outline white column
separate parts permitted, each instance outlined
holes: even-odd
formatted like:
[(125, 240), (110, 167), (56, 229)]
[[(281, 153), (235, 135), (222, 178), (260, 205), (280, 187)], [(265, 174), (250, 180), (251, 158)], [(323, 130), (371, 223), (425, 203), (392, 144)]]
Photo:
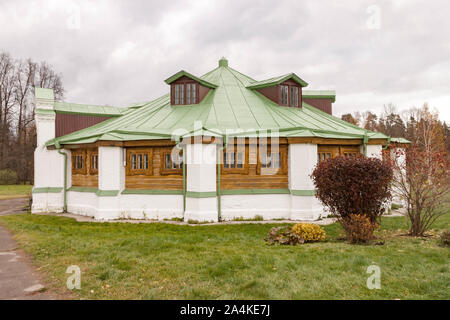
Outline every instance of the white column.
[(37, 145), (34, 154), (34, 178), (32, 213), (43, 212), (61, 212), (63, 208), (64, 165), (64, 156), (59, 154), (57, 150), (48, 150), (44, 144), (49, 140), (55, 138), (55, 125), (54, 96), (53, 89), (35, 88), (35, 102), (36, 106), (35, 117), (37, 136)]
[(366, 148), (366, 153), (367, 157), (373, 157), (377, 158), (382, 159), (382, 145), (367, 145)]
[(120, 218), (121, 211), (120, 206), (120, 192), (123, 191), (125, 183), (125, 168), (123, 164), (123, 149), (120, 147), (98, 147), (99, 162), (98, 169), (98, 190), (97, 194), (98, 198), (98, 208), (94, 219), (103, 220), (107, 220)]
[(289, 188), (291, 192), (291, 211), (290, 218), (293, 220), (317, 220), (323, 213), (323, 207), (319, 201), (314, 195), (314, 185), (310, 176), (317, 162), (317, 144), (289, 144), (289, 159), (288, 163), (289, 171)]
[(186, 160), (187, 168), (186, 187), (187, 191), (186, 204), (186, 208), (184, 218), (185, 221), (191, 220), (202, 221), (218, 221), (218, 214), (216, 188), (216, 153), (217, 149), (215, 143), (208, 144), (197, 143), (186, 145)]

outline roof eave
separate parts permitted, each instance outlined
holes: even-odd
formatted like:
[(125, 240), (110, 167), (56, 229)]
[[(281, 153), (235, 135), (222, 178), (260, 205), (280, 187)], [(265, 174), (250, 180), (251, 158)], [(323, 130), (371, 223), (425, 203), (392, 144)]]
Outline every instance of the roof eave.
[(247, 86), (246, 88), (251, 89), (259, 89), (268, 87), (278, 85), (290, 79), (292, 79), (296, 82), (302, 87), (304, 87), (308, 86), (308, 83), (303, 80), (294, 73), (291, 73), (277, 80), (265, 83), (259, 84), (258, 83)]
[(164, 81), (168, 84), (170, 84), (182, 77), (185, 76), (200, 83), (202, 85), (209, 88), (214, 89), (218, 87), (218, 85), (212, 83), (204, 80), (189, 73), (183, 70), (181, 70)]

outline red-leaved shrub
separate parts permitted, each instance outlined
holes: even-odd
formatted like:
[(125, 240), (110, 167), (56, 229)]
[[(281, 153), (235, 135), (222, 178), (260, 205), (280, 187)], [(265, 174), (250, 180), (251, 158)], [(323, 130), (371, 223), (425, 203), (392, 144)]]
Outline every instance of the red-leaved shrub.
[(332, 159), (328, 159), (317, 164), (311, 176), (315, 185), (317, 198), (341, 221), (351, 215), (363, 214), (367, 216), (372, 223), (376, 222), (378, 217), (383, 213), (384, 207), (391, 196), (390, 186), (393, 175), (393, 171), (388, 162), (376, 158), (364, 157), (337, 157)]

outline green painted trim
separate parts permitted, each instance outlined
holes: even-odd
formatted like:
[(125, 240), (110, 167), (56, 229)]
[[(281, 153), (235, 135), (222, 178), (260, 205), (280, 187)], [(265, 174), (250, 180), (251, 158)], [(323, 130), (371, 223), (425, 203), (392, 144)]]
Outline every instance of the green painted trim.
[(290, 194), (290, 193), (289, 189), (235, 189), (233, 190), (223, 190), (221, 191), (222, 195), (240, 195), (259, 194)]
[(187, 191), (186, 194), (187, 197), (194, 198), (206, 198), (215, 197), (217, 196), (217, 192), (216, 191), (208, 192), (201, 192)]
[(290, 73), (283, 76), (281, 76), (264, 80), (255, 82), (247, 86), (246, 87), (246, 88), (251, 89), (259, 89), (268, 87), (280, 84), (281, 83), (290, 79), (291, 79), (298, 83), (301, 87), (305, 87), (309, 84), (303, 80), (294, 73)]
[(50, 109), (45, 109), (39, 108), (35, 110), (35, 114), (48, 115), (55, 115), (55, 111)]
[(119, 194), (119, 190), (101, 190), (99, 189), (96, 193), (97, 196), (117, 196)]
[(204, 80), (193, 75), (183, 70), (181, 70), (164, 81), (168, 84), (170, 84), (183, 76), (185, 76), (198, 82), (202, 85), (209, 88), (214, 89), (218, 87), (218, 85), (212, 83)]
[(97, 193), (99, 189), (98, 188), (88, 187), (71, 187), (67, 190), (69, 191), (80, 192)]
[(290, 193), (295, 196), (314, 196), (315, 194), (315, 190), (290, 190)]
[(121, 194), (132, 194), (139, 195), (137, 194), (144, 195), (181, 195), (183, 194), (182, 190), (146, 190), (138, 189), (126, 189), (122, 191)]
[(32, 189), (32, 193), (59, 193), (64, 189), (61, 187), (37, 187), (39, 188), (34, 188)]
[(97, 188), (91, 187), (70, 187), (67, 191), (79, 192), (94, 193), (98, 196), (116, 196), (119, 194), (119, 190), (101, 190)]

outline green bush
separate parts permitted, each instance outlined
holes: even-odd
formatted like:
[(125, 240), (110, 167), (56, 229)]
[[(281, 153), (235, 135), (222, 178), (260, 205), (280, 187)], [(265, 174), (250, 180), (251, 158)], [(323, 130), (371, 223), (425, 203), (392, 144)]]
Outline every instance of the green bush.
[(17, 174), (16, 172), (10, 169), (3, 169), (5, 170), (0, 170), (0, 185), (10, 185), (17, 184), (18, 179)]
[(392, 203), (391, 205), (391, 209), (393, 210), (397, 210), (404, 207), (402, 206), (404, 205), (399, 204)]

